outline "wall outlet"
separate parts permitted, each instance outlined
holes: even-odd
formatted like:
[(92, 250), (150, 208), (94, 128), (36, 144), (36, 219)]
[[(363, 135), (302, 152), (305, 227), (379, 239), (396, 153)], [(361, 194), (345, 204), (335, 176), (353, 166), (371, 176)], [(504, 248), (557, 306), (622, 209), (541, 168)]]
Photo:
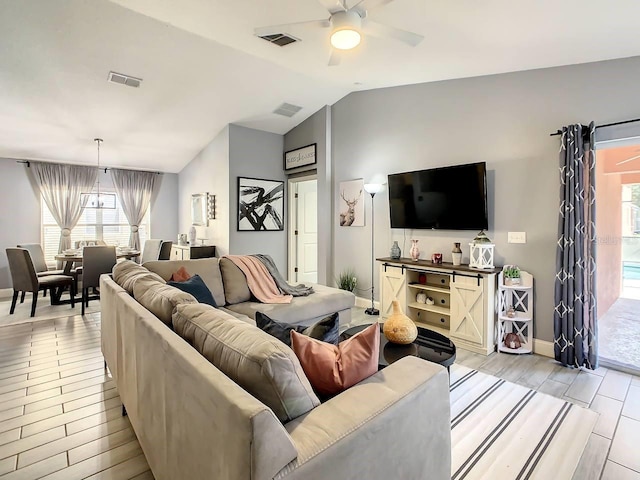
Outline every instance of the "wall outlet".
[(523, 244), (526, 243), (526, 232), (508, 232), (508, 243), (519, 243)]

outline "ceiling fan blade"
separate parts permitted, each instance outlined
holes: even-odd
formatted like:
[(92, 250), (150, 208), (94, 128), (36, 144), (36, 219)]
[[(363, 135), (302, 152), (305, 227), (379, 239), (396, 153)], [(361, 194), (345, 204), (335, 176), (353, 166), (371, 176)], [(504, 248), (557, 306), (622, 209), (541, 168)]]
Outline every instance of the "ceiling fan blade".
[(254, 29), (254, 34), (257, 36), (263, 36), (280, 34), (285, 33), (287, 29), (291, 28), (304, 27), (311, 27), (326, 28), (330, 26), (330, 19), (325, 19), (323, 20), (317, 20), (285, 24), (268, 26), (264, 27), (259, 27)]
[(383, 38), (392, 38), (414, 47), (424, 40), (424, 36), (390, 26), (368, 20), (363, 23), (363, 30), (365, 34)]
[(332, 14), (339, 12), (345, 11), (347, 10), (345, 6), (342, 1), (338, 0), (317, 0), (322, 5)]
[(361, 0), (351, 7), (350, 10), (354, 9), (362, 13), (366, 12), (385, 5), (395, 0)]
[(331, 53), (331, 55), (328, 64), (330, 66), (336, 66), (340, 64), (342, 58), (342, 54), (338, 49), (332, 48)]

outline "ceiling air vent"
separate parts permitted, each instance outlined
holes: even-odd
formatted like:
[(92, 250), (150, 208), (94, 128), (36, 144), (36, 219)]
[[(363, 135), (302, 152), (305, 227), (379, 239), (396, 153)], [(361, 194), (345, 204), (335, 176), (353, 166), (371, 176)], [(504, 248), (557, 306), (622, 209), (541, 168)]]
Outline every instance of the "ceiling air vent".
[(292, 117), (302, 109), (302, 107), (294, 105), (288, 103), (284, 103), (278, 107), (273, 113), (284, 116), (288, 117)]
[(109, 72), (108, 81), (114, 83), (120, 84), (136, 88), (140, 86), (142, 79), (122, 74), (111, 71)]
[(300, 41), (300, 40), (287, 34), (283, 33), (276, 33), (278, 34), (264, 35), (259, 35), (259, 37), (269, 42), (277, 45), (282, 47), (290, 44), (296, 42)]

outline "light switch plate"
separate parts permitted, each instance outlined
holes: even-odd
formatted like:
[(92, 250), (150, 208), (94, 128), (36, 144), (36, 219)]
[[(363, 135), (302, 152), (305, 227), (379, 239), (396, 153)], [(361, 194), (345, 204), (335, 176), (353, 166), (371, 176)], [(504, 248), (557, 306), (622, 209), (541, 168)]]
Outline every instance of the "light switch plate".
[(508, 232), (508, 243), (519, 243), (523, 244), (526, 243), (526, 232)]

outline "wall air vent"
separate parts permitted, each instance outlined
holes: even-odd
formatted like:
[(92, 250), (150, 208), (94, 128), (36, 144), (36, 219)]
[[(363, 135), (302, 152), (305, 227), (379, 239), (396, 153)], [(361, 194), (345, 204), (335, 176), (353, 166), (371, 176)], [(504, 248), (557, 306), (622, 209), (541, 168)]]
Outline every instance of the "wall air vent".
[(120, 84), (136, 88), (140, 86), (142, 79), (122, 74), (111, 71), (109, 72), (108, 81), (114, 83)]
[(302, 107), (288, 103), (284, 103), (277, 108), (273, 113), (284, 116), (288, 117), (292, 117), (302, 109)]
[(264, 35), (259, 35), (259, 37), (269, 42), (282, 47), (300, 41), (300, 40), (288, 34), (284, 33), (276, 33), (278, 34)]

